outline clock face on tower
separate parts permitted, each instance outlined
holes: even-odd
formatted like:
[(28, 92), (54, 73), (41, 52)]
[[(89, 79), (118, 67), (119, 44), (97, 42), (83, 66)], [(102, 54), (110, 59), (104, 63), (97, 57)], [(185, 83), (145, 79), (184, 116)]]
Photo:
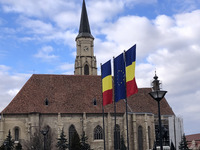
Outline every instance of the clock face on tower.
[(89, 49), (86, 45), (83, 49), (84, 51), (88, 51)]

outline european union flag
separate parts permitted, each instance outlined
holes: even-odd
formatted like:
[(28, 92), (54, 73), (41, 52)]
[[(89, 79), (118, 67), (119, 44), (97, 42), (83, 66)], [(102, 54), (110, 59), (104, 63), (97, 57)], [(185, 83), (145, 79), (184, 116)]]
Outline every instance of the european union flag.
[(115, 58), (114, 59), (114, 81), (115, 97), (115, 102), (117, 102), (122, 99), (125, 99), (126, 97), (126, 87), (125, 83), (126, 85), (125, 74), (125, 63), (123, 53), (121, 54)]

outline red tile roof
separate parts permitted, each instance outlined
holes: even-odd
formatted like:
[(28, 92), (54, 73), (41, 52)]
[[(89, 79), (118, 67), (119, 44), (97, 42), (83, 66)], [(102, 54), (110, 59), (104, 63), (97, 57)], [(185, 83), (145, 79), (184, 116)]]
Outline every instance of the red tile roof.
[[(189, 148), (193, 149), (195, 146), (197, 150), (198, 148), (199, 150), (200, 144), (200, 133), (198, 134), (186, 135), (186, 140)], [(193, 139), (195, 142), (196, 143), (193, 143)]]
[[(26, 83), (19, 92), (10, 103), (1, 113), (8, 114), (16, 114), (32, 113), (36, 112), (41, 113), (84, 113), (82, 112), (91, 113), (102, 113), (102, 104), (101, 81), (101, 76), (91, 76), (69, 75), (39, 75), (34, 74)], [(133, 112), (143, 112), (157, 114), (157, 102), (152, 99), (148, 94), (152, 90), (149, 88), (140, 88), (138, 93), (128, 98), (128, 103), (131, 108)], [(174, 115), (173, 111), (165, 99), (161, 100), (161, 114), (168, 115)], [(122, 100), (117, 103), (117, 112), (121, 113), (125, 112), (125, 104), (123, 100)], [(113, 112), (113, 104), (105, 106), (105, 112)], [(96, 106), (93, 105), (93, 99), (96, 98), (97, 102)], [(45, 106), (45, 100), (47, 97), (49, 104)]]
[(198, 134), (186, 135), (186, 139), (187, 141), (191, 141), (195, 140), (195, 141), (199, 140), (200, 142), (200, 133)]

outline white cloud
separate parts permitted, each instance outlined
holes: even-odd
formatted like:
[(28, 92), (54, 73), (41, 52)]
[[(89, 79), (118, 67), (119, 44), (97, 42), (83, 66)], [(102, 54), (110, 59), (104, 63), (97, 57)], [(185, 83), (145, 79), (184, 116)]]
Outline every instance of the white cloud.
[(171, 7), (172, 7), (172, 8), (176, 13), (187, 12), (197, 9), (200, 3), (198, 0), (174, 0)]
[(106, 1), (99, 0), (95, 0), (97, 1), (90, 1), (90, 3), (88, 3), (88, 15), (91, 23), (95, 25), (93, 26), (98, 26), (105, 22), (106, 20), (110, 20), (113, 19), (113, 16), (117, 16), (115, 15), (122, 11), (124, 7), (123, 8), (124, 4), (123, 1), (119, 0), (114, 0), (110, 1), (104, 0)]
[(23, 14), (25, 16), (43, 17), (50, 17), (57, 14), (59, 12), (64, 10), (68, 10), (75, 9), (76, 7), (76, 3), (75, 1), (71, 1), (57, 0), (58, 1), (50, 0), (45, 0), (37, 1), (29, 0), (31, 1), (21, 0), (16, 1), (10, 0), (1, 0), (1, 2), (3, 5), (3, 10), (6, 12), (14, 12)]
[(109, 24), (106, 28), (102, 29), (102, 34), (106, 34), (106, 40), (107, 40), (115, 45), (119, 48), (121, 48), (121, 51), (129, 49), (132, 45), (137, 44), (137, 49), (138, 49), (137, 53), (137, 57), (141, 58), (145, 58), (148, 54), (149, 53), (155, 50), (157, 45), (155, 44), (160, 37), (160, 35), (158, 31), (153, 25), (150, 20), (149, 20), (145, 17), (130, 16), (126, 16), (118, 19), (115, 23)]
[[(20, 15), (21, 16), (31, 18), (31, 17), (40, 19), (44, 19), (50, 22), (54, 22), (55, 23), (60, 27), (65, 29), (70, 27), (74, 27), (76, 24), (78, 20), (79, 13), (80, 11), (76, 8), (80, 8), (81, 4), (82, 3), (76, 3), (76, 1), (72, 1), (56, 0), (58, 1), (50, 0), (45, 0), (35, 1), (29, 0), (31, 1), (20, 0), (16, 2), (17, 1), (9, 0), (3, 0), (1, 1), (3, 9), (3, 10), (8, 13), (13, 12), (19, 13)], [(39, 21), (38, 27), (41, 23)], [(34, 23), (32, 24), (36, 23), (38, 22), (32, 22)]]
[(174, 19), (168, 16), (164, 15), (159, 15), (158, 17), (157, 15), (156, 21), (155, 19), (154, 23), (157, 27), (159, 30), (159, 31), (164, 32), (170, 32), (167, 30), (170, 30), (175, 24), (174, 23)]
[[(151, 65), (153, 64), (145, 63), (140, 63), (142, 64), (138, 64), (136, 68), (136, 75), (135, 75), (137, 82), (138, 87), (150, 87), (150, 82), (153, 78), (154, 73), (153, 71), (155, 70), (155, 66)], [(136, 62), (137, 64), (137, 61)]]
[[(27, 34), (19, 38), (24, 41), (36, 40), (42, 42), (47, 41), (58, 40), (62, 40), (66, 41), (65, 44), (68, 43), (72, 47), (71, 41), (75, 38), (74, 32), (79, 26), (78, 22), (79, 22), (81, 10), (77, 8), (81, 8), (82, 1), (67, 1), (61, 0), (55, 1), (51, 0), (31, 1), (27, 1), (21, 0), (17, 1), (9, 0), (1, 0), (2, 7), (4, 11), (8, 13), (13, 12), (19, 13), (20, 18), (18, 19), (18, 23), (21, 25), (20, 32)], [(114, 0), (106, 1), (97, 0), (95, 1), (87, 1), (86, 3), (88, 11), (88, 14), (92, 29), (94, 27), (94, 33), (98, 33), (99, 28), (107, 26), (107, 23), (104, 21), (110, 21), (116, 18), (116, 15), (123, 11), (125, 3), (126, 4), (142, 2), (135, 0), (133, 2), (129, 0), (125, 1), (121, 0)], [(69, 35), (66, 36), (65, 33), (73, 34), (73, 36)], [(142, 3), (146, 3), (144, 0)]]
[(52, 34), (53, 30), (54, 30), (53, 26), (49, 23), (46, 23), (40, 20), (36, 19), (35, 20), (23, 17), (21, 17), (18, 22), (24, 27), (28, 29), (30, 29), (28, 30), (32, 32), (30, 33), (39, 34), (44, 34), (44, 35), (48, 34)]
[(11, 68), (9, 67), (4, 65), (0, 65), (0, 73), (5, 72), (6, 72)]
[(66, 63), (64, 63), (59, 66), (58, 67), (60, 70), (65, 71), (73, 70), (74, 68), (74, 64)]
[(125, 5), (131, 5), (135, 4), (133, 5), (140, 4), (144, 4), (142, 5), (147, 4), (152, 4), (157, 3), (157, 0), (125, 0), (123, 1), (127, 4)]
[(78, 34), (70, 30), (66, 31), (58, 31), (53, 33), (55, 34), (50, 34), (42, 38), (46, 41), (58, 41), (65, 44), (65, 45), (69, 45), (71, 48), (75, 48), (76, 45), (75, 44), (74, 40), (77, 35)]
[(19, 89), (12, 89), (10, 90), (6, 93), (13, 97), (19, 92)]
[(8, 67), (10, 66), (0, 65), (0, 97), (0, 104), (1, 102), (0, 109), (0, 113), (3, 110), (14, 97), (17, 93), (23, 86), (27, 80), (30, 76), (29, 74), (12, 74), (8, 73), (10, 72), (12, 68)]
[(64, 41), (65, 44), (73, 47), (75, 46), (71, 44), (75, 37), (75, 31), (78, 27), (77, 23), (80, 19), (80, 12), (79, 8), (81, 7), (81, 3), (76, 3), (76, 1), (68, 1), (60, 0), (56, 1), (52, 0), (29, 1), (20, 0), (17, 2), (10, 0), (1, 0), (0, 2), (4, 11), (8, 13), (15, 12), (19, 14), (17, 17), (16, 22), (19, 27), (17, 28), (0, 28), (0, 32), (2, 30), (3, 33), (7, 33), (11, 34), (12, 33), (19, 34), (23, 33), (23, 36), (16, 38), (24, 42), (31, 41), (47, 42), (48, 41)]
[[(94, 49), (96, 57), (97, 57), (97, 61), (98, 65), (101, 63), (105, 63), (108, 59), (112, 59), (113, 57), (118, 55), (120, 50), (121, 49), (117, 46), (118, 45), (112, 42), (109, 42), (105, 41), (105, 42), (99, 39), (95, 39), (95, 49)], [(106, 56), (105, 54), (106, 51)], [(121, 52), (123, 52), (122, 50)]]
[(49, 46), (45, 46), (43, 47), (39, 50), (37, 54), (34, 55), (34, 57), (41, 59), (43, 61), (49, 61), (47, 62), (52, 61), (58, 58), (59, 57), (51, 53), (54, 51), (53, 47)]
[(77, 12), (71, 11), (71, 12), (69, 11), (67, 12), (60, 12), (58, 15), (54, 16), (53, 20), (55, 21), (58, 26), (62, 29), (68, 29), (76, 27), (79, 27), (77, 26), (78, 24), (76, 23), (80, 21), (78, 20), (80, 20), (78, 16), (79, 16), (81, 15)]

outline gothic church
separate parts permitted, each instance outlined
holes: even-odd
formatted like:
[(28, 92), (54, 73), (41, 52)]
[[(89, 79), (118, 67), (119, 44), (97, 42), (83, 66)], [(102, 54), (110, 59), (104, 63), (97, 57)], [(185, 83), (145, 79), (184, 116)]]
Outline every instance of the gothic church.
[[(96, 57), (94, 55), (94, 38), (91, 33), (86, 8), (85, 1), (83, 0), (79, 32), (76, 38), (76, 43), (77, 51), (74, 70), (74, 75), (33, 74), (6, 108), (1, 112), (0, 121), (0, 144), (2, 145), (8, 134), (9, 129), (16, 143), (20, 142), (23, 146), (27, 140), (31, 140), (32, 137), (37, 130), (41, 131), (47, 125), (52, 130), (54, 142), (52, 145), (52, 150), (56, 149), (55, 144), (62, 130), (63, 129), (70, 145), (73, 134), (76, 131), (80, 136), (84, 131), (88, 138), (88, 141), (92, 149), (97, 150), (104, 150), (103, 135), (102, 102), (101, 81), (101, 77), (97, 75)], [(154, 143), (158, 143), (158, 128), (157, 103), (147, 94), (152, 90), (149, 88), (139, 88), (138, 93), (128, 98), (128, 103), (129, 107), (128, 118), (129, 135), (130, 150), (144, 150), (153, 149)], [(171, 108), (165, 98), (161, 102), (161, 108), (162, 122), (163, 126), (166, 130), (164, 141), (164, 146), (168, 149), (172, 140), (177, 149), (183, 133), (182, 120), (176, 116)], [(105, 145), (107, 150), (114, 150), (114, 111), (114, 107), (112, 104), (105, 107)], [(127, 134), (126, 129), (125, 104), (123, 100), (122, 100), (117, 103), (117, 125), (116, 125), (118, 137), (116, 141), (120, 141), (119, 137), (124, 137), (125, 143), (127, 143), (126, 138)], [(119, 149), (121, 145), (118, 145), (115, 149)]]

